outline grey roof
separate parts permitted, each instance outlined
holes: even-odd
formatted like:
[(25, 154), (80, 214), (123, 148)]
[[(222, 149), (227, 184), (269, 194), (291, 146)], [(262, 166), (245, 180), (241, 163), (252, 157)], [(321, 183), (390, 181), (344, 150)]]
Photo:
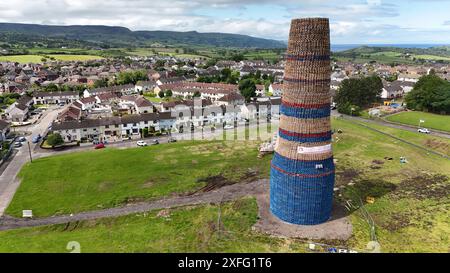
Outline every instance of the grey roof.
[(9, 123), (8, 122), (4, 120), (0, 120), (0, 130), (4, 130), (6, 128), (11, 124)]

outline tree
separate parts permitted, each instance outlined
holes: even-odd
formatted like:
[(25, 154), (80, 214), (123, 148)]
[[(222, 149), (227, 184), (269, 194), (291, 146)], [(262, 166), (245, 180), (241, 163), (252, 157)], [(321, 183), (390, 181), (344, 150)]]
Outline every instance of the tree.
[(193, 95), (193, 97), (201, 97), (201, 93), (199, 91), (195, 91)]
[(44, 86), (44, 91), (49, 92), (57, 92), (59, 89), (57, 85), (52, 83), (50, 84), (45, 87)]
[(117, 76), (116, 82), (118, 85), (131, 84), (135, 84), (139, 81), (144, 81), (148, 80), (148, 76), (146, 71), (144, 70), (136, 70), (138, 71), (120, 72)]
[(246, 102), (250, 102), (251, 98), (256, 96), (256, 85), (254, 81), (250, 79), (243, 79), (245, 80), (241, 80), (239, 84), (239, 89), (241, 94), (246, 100)]
[(450, 113), (450, 83), (442, 79), (439, 76), (432, 74), (421, 77), (415, 85), (412, 91), (408, 93), (405, 97), (405, 101), (408, 108), (415, 110), (424, 111), (428, 111), (436, 113)]
[(173, 93), (172, 90), (168, 89), (170, 90), (166, 90), (165, 95), (165, 97), (172, 97)]
[(164, 98), (165, 95), (164, 90), (163, 92), (162, 90), (158, 92), (158, 95), (160, 98)]
[(241, 54), (236, 54), (232, 56), (231, 59), (236, 62), (239, 62), (245, 59), (243, 55)]
[(369, 106), (373, 103), (379, 101), (383, 86), (381, 79), (377, 76), (371, 76), (363, 78), (348, 79), (344, 80), (337, 91), (334, 100), (338, 106), (338, 111), (356, 106), (360, 108), (365, 108)]
[(61, 135), (57, 133), (51, 133), (47, 138), (47, 143), (53, 147), (61, 145), (65, 142), (64, 141)]
[(96, 80), (94, 83), (93, 87), (96, 88), (107, 87), (108, 85), (108, 80), (106, 79), (98, 79), (100, 80)]

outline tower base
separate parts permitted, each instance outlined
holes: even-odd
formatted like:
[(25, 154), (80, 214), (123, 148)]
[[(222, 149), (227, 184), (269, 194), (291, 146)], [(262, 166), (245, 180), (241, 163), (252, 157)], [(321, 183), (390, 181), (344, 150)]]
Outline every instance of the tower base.
[(327, 222), (315, 225), (299, 225), (286, 222), (273, 215), (270, 210), (269, 193), (269, 179), (264, 182), (264, 193), (260, 194), (256, 196), (259, 212), (259, 220), (253, 227), (260, 232), (280, 237), (317, 239), (336, 240), (348, 240), (352, 234), (352, 226), (350, 221), (347, 216), (347, 212), (345, 208), (340, 206), (334, 202), (330, 217)]

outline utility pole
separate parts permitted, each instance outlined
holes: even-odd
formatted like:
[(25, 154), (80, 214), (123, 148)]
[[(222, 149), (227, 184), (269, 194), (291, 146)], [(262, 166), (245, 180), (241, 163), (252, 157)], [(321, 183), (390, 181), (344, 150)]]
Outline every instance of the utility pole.
[(32, 164), (33, 161), (32, 160), (31, 149), (29, 141), (27, 141), (29, 152), (30, 161)]

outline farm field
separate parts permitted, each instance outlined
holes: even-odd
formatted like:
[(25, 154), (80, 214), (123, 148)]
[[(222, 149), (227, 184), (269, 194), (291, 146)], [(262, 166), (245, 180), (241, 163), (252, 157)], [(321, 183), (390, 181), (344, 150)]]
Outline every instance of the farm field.
[(47, 61), (50, 61), (46, 56), (55, 58), (56, 60), (63, 61), (86, 61), (91, 60), (102, 59), (104, 58), (99, 56), (93, 55), (79, 55), (59, 54), (51, 54), (47, 55), (18, 55), (4, 56), (0, 56), (0, 61), (5, 62), (10, 61), (8, 62), (29, 63), (42, 63), (43, 58), (47, 59)]
[[(372, 240), (369, 226), (361, 216), (362, 204), (374, 220), (377, 239), (383, 252), (447, 252), (450, 244), (450, 225), (446, 215), (450, 207), (450, 160), (426, 153), (419, 149), (342, 119), (332, 119), (333, 129), (343, 131), (334, 135), (333, 147), (336, 161), (336, 186), (335, 199), (342, 203), (349, 200), (358, 207), (349, 216), (353, 225), (353, 235), (348, 241), (332, 242), (358, 250), (365, 249), (368, 242)], [(181, 142), (171, 147), (163, 145), (141, 149), (100, 151), (72, 154), (36, 160), (36, 166), (28, 165), (22, 170), (23, 183), (6, 213), (17, 216), (22, 207), (32, 208), (39, 216), (93, 209), (123, 204), (123, 197), (128, 196), (128, 202), (152, 198), (183, 189), (191, 190), (203, 186), (188, 177), (206, 177), (224, 171), (223, 176), (237, 182), (246, 168), (257, 168), (261, 177), (268, 177), (270, 156), (257, 160), (255, 144), (246, 142), (226, 143), (206, 141), (197, 143)], [(45, 251), (68, 252), (65, 248), (68, 241), (79, 241), (83, 252), (107, 251), (118, 252), (181, 252), (185, 251), (212, 252), (306, 252), (306, 247), (301, 240), (289, 239), (275, 239), (252, 230), (251, 227), (257, 218), (257, 208), (253, 198), (248, 198), (239, 205), (232, 202), (222, 207), (223, 223), (222, 233), (217, 232), (212, 223), (217, 223), (218, 206), (208, 205), (171, 209), (168, 218), (156, 216), (159, 212), (61, 225), (6, 231), (0, 232), (0, 246), (0, 251)], [(382, 130), (413, 142), (423, 143), (430, 139), (449, 143), (442, 139), (390, 128)], [(70, 177), (65, 162), (75, 162)], [(154, 181), (149, 190), (143, 188), (144, 181)], [(188, 169), (196, 171), (187, 177), (181, 175)], [(401, 155), (407, 157), (407, 163), (399, 163)], [(104, 181), (115, 181), (122, 182), (105, 186)], [(366, 203), (366, 197), (373, 197), (374, 203)], [(160, 180), (163, 172), (168, 178)], [(44, 164), (49, 171), (41, 171)], [(193, 166), (192, 158), (198, 162)], [(96, 163), (88, 158), (95, 158)]]
[(401, 123), (414, 126), (419, 126), (419, 121), (424, 120), (425, 122), (420, 125), (426, 128), (439, 130), (443, 131), (450, 132), (450, 115), (441, 115), (423, 112), (415, 111), (409, 111), (407, 112), (403, 112), (393, 115), (387, 117), (386, 119), (389, 121)]
[(83, 61), (96, 60), (103, 59), (103, 57), (95, 55), (75, 55), (63, 54), (59, 55), (55, 54), (52, 54), (47, 56), (52, 57), (56, 59), (56, 60), (65, 61)]
[(8, 56), (0, 56), (0, 62), (9, 62), (28, 63), (39, 63), (43, 62), (41, 60), (43, 57), (39, 55), (12, 55)]

